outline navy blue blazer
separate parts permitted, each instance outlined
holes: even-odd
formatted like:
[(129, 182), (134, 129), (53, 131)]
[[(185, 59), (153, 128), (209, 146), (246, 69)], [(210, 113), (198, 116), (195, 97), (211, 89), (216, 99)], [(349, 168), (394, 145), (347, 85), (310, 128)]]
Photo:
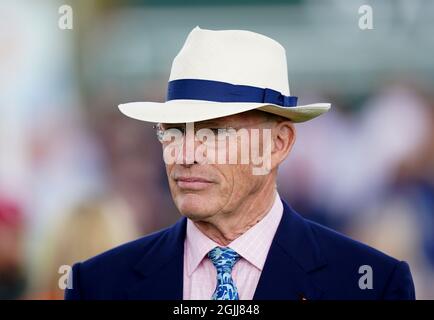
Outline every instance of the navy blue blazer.
[[(415, 299), (415, 292), (411, 274), (407, 262), (399, 261), (376, 250), (325, 227), (303, 218), (283, 201), (284, 212), (271, 246), (254, 295), (254, 300), (345, 299)], [(184, 242), (186, 231), (186, 218), (182, 217), (177, 223), (170, 227), (108, 251), (86, 261), (74, 265), (72, 269), (72, 289), (66, 289), (65, 298), (70, 300), (81, 299), (135, 299), (158, 300), (181, 300), (183, 296), (183, 266)], [(372, 288), (359, 287), (360, 278), (367, 275), (366, 271), (359, 272), (359, 268), (366, 265), (372, 269)]]

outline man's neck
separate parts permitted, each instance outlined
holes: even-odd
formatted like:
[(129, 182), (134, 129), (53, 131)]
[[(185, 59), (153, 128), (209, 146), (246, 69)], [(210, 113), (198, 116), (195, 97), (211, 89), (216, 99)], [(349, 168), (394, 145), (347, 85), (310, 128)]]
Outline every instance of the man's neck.
[(222, 246), (226, 246), (234, 240), (246, 232), (264, 218), (271, 209), (274, 203), (277, 193), (276, 189), (272, 188), (267, 192), (262, 192), (259, 197), (257, 194), (249, 196), (239, 207), (236, 211), (230, 212), (220, 216), (212, 221), (198, 221), (194, 222), (198, 229), (208, 237), (217, 243)]

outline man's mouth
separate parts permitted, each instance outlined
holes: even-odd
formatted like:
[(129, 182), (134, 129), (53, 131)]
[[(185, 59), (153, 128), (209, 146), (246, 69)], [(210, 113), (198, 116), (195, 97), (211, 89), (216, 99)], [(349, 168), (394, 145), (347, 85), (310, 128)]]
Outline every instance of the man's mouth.
[(180, 189), (197, 190), (202, 190), (210, 186), (213, 182), (204, 178), (200, 177), (178, 177), (174, 179), (177, 185)]

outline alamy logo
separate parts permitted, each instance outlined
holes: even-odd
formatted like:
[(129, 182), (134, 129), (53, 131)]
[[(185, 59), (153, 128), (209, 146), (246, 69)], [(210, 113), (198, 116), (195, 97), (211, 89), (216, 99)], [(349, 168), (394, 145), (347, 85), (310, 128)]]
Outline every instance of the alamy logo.
[(72, 30), (73, 28), (73, 10), (71, 6), (67, 5), (63, 5), (59, 7), (58, 12), (61, 15), (58, 20), (58, 27), (62, 30)]
[(358, 284), (360, 289), (363, 290), (369, 289), (373, 289), (373, 271), (371, 266), (367, 265), (363, 265), (359, 267), (358, 273), (363, 275), (359, 278)]
[(61, 290), (69, 289), (73, 289), (72, 267), (68, 265), (61, 265), (58, 270), (58, 273), (62, 275), (61, 276), (58, 281), (58, 285)]
[(358, 12), (361, 16), (359, 18), (358, 25), (361, 30), (370, 30), (374, 29), (373, 22), (373, 10), (371, 6), (369, 5), (363, 5), (359, 7)]
[(241, 128), (237, 130), (233, 128), (201, 128), (196, 130), (193, 123), (188, 123), (181, 127), (177, 127), (167, 128), (157, 127), (157, 137), (163, 145), (163, 157), (164, 161), (167, 165), (176, 164), (191, 164), (195, 162), (199, 164), (241, 164), (252, 165), (252, 175), (264, 175), (269, 173), (271, 169), (271, 148), (272, 142), (271, 129), (267, 128), (258, 129), (254, 128), (247, 129)]

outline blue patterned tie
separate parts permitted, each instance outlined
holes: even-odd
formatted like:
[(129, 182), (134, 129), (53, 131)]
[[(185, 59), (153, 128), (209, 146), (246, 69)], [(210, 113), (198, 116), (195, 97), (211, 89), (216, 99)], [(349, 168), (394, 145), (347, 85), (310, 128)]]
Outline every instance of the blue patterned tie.
[(216, 247), (208, 252), (208, 256), (216, 268), (217, 270), (217, 285), (214, 293), (212, 296), (212, 300), (239, 300), (238, 292), (231, 275), (232, 269), (235, 264), (240, 258), (239, 254), (230, 248), (222, 247)]

